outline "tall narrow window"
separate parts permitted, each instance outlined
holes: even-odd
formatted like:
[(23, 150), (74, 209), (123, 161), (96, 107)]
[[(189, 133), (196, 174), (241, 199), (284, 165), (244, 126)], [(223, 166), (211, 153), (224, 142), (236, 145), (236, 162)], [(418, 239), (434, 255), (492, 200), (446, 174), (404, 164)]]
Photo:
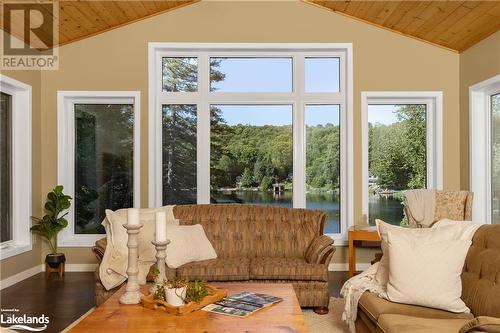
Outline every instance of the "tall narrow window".
[(306, 202), (307, 208), (323, 210), (327, 214), (327, 218), (325, 226), (325, 233), (333, 234), (341, 232), (340, 215), (340, 113), (340, 105), (306, 105), (305, 111), (306, 119), (306, 140), (307, 146), (306, 157)]
[(491, 194), (492, 198), (491, 207), (492, 207), (491, 214), (491, 223), (500, 224), (500, 92), (490, 97), (491, 119), (491, 160)]
[(12, 96), (4, 93), (0, 91), (0, 242), (5, 242), (13, 239), (13, 235), (11, 213), (11, 141), (11, 104)]
[(292, 131), (292, 105), (211, 105), (211, 178), (212, 202), (227, 203), (265, 204), (292, 207), (293, 156)]
[(139, 118), (140, 96), (138, 92), (130, 91), (58, 91), (58, 183), (64, 186), (65, 192), (74, 198), (67, 217), (69, 226), (60, 232), (58, 239), (60, 246), (90, 246), (105, 233), (102, 222), (106, 216), (105, 211), (139, 206), (140, 183)]
[(403, 219), (402, 192), (409, 189), (427, 188), (427, 108), (425, 104), (368, 104), (368, 182), (369, 222), (374, 225), (375, 219), (380, 219), (392, 224), (399, 225)]
[(104, 233), (104, 229), (101, 225), (106, 209), (115, 210), (121, 208), (133, 206), (133, 160), (134, 142), (133, 137), (134, 116), (133, 105), (121, 104), (74, 104), (76, 134), (75, 141), (75, 234), (95, 234)]
[(0, 260), (32, 250), (32, 239), (30, 229), (32, 223), (31, 214), (32, 198), (31, 175), (32, 170), (31, 157), (31, 115), (32, 87), (23, 82), (16, 80), (0, 73)]
[(196, 203), (197, 195), (197, 134), (196, 130), (197, 126), (197, 109), (196, 105), (182, 105), (163, 105), (162, 112), (162, 138), (163, 142), (162, 151), (163, 170), (162, 174), (163, 184), (163, 205), (176, 204), (185, 204)]

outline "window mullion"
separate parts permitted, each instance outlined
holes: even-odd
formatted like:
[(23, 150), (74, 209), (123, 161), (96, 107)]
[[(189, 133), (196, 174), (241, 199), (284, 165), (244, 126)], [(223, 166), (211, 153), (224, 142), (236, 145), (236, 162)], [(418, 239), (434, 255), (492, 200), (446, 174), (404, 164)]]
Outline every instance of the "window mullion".
[(197, 204), (210, 204), (210, 105), (207, 97), (208, 97), (210, 85), (210, 72), (209, 57), (207, 53), (204, 53), (199, 56), (199, 65), (198, 74), (199, 80), (198, 93), (199, 99), (197, 105)]
[(300, 54), (294, 57), (294, 85), (293, 85), (297, 98), (294, 104), (293, 115), (293, 188), (293, 207), (298, 208), (306, 208), (306, 149), (305, 126), (305, 107), (303, 102), (304, 82), (304, 56)]

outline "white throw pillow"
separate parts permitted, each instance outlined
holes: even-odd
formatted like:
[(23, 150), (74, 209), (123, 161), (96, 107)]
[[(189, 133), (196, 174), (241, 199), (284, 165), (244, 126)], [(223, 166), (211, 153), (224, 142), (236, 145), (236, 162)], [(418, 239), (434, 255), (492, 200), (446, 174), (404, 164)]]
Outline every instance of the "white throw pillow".
[(390, 271), (387, 287), (387, 294), (389, 301), (435, 308), (458, 313), (470, 311), (460, 297), (462, 292), (461, 274), (466, 256), (471, 243), (471, 240), (459, 240), (435, 241), (440, 236), (453, 232), (453, 225), (432, 230), (434, 234), (423, 232), (432, 229), (411, 229), (403, 231), (391, 229), (388, 233), (388, 246)]
[[(116, 211), (106, 210), (106, 217), (102, 223), (106, 230), (107, 245), (103, 259), (99, 268), (99, 273), (102, 284), (108, 290), (117, 286), (124, 282), (127, 277), (126, 271), (128, 263), (128, 249), (127, 247), (128, 235), (123, 225), (127, 223), (127, 209), (121, 209)], [(178, 225), (179, 221), (174, 218), (173, 205), (149, 209), (140, 209), (140, 221), (143, 225), (139, 233), (139, 247), (138, 245), (139, 256), (138, 260), (139, 266), (139, 273), (138, 275), (139, 283), (146, 284), (146, 277), (149, 271), (150, 266), (156, 262), (156, 250), (154, 246), (151, 242), (154, 238), (155, 230), (155, 216), (156, 212), (162, 211), (166, 212), (167, 218), (167, 225)]]
[[(414, 235), (433, 235), (433, 241), (462, 240), (471, 240), (475, 232), (480, 226), (479, 224), (475, 224), (470, 221), (457, 221), (446, 219), (441, 220), (437, 222), (430, 228), (414, 228), (402, 227), (389, 224), (376, 218), (376, 224), (379, 235), (381, 239), (381, 244), (383, 255), (380, 261), (375, 278), (378, 284), (386, 288), (389, 279), (390, 263), (390, 255), (388, 249), (388, 231), (401, 230), (404, 232), (410, 230), (409, 232)], [(435, 233), (431, 230), (443, 227), (452, 227), (443, 233)]]
[(176, 268), (193, 261), (199, 261), (217, 258), (217, 255), (212, 245), (206, 235), (203, 228), (199, 223), (195, 225), (183, 226), (168, 226), (167, 233), (167, 238), (172, 242), (167, 246), (166, 261), (169, 268)]

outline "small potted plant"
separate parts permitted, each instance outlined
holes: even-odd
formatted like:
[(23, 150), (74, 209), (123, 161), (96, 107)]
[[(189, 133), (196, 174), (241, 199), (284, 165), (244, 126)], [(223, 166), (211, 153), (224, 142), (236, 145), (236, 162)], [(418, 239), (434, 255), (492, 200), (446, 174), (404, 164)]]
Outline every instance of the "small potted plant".
[(170, 280), (166, 281), (165, 288), (165, 298), (167, 303), (174, 306), (180, 306), (184, 305), (184, 302), (186, 298), (187, 287), (188, 285), (188, 280), (181, 278), (177, 278)]
[(195, 280), (189, 282), (187, 287), (186, 296), (185, 300), (187, 303), (192, 301), (198, 303), (206, 296), (208, 295), (207, 282), (203, 280)]
[(46, 213), (42, 218), (32, 217), (37, 223), (31, 227), (31, 231), (41, 236), (49, 245), (51, 253), (47, 254), (45, 261), (50, 268), (59, 268), (60, 265), (66, 261), (64, 253), (58, 253), (57, 238), (58, 233), (68, 225), (68, 221), (64, 217), (69, 213), (67, 212), (63, 214), (64, 211), (70, 208), (72, 198), (70, 196), (63, 194), (63, 185), (57, 185), (52, 191), (47, 194), (47, 200), (44, 206), (44, 209)]

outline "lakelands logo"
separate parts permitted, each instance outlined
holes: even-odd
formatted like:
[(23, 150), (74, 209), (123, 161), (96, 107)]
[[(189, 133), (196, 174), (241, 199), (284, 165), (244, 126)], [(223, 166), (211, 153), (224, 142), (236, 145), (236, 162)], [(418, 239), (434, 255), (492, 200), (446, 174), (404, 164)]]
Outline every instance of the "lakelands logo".
[(58, 44), (59, 21), (58, 23), (58, 1), (33, 1), (1, 1), (0, 9), (3, 31), (0, 35), (0, 69), (8, 70), (53, 70), (58, 69), (58, 48), (53, 47)]
[(14, 308), (12, 309), (1, 309), (0, 318), (0, 327), (15, 330), (24, 330), (34, 332), (38, 332), (46, 330), (48, 326), (49, 322), (49, 317), (43, 314), (39, 316), (32, 316), (24, 314), (19, 314), (19, 309)]

